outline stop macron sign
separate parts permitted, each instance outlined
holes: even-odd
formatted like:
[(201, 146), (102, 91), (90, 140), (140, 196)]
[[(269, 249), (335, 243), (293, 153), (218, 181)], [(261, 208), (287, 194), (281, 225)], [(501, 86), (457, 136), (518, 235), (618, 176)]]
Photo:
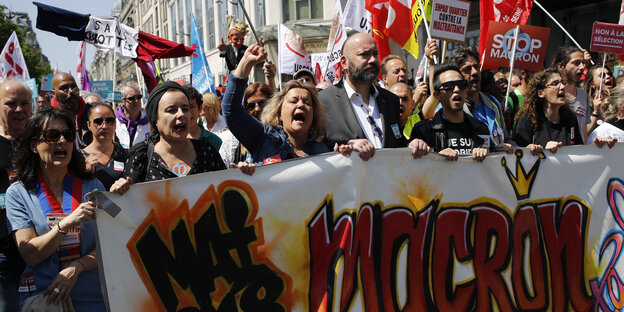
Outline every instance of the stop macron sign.
[(592, 51), (598, 52), (615, 53), (621, 54), (624, 53), (624, 25), (606, 23), (598, 22), (594, 22), (592, 31), (592, 35), (590, 49)]
[[(538, 71), (543, 69), (547, 50), (547, 46), (550, 32), (550, 28), (525, 25), (519, 25), (519, 32), (514, 64), (514, 68), (518, 68), (533, 71)], [(491, 21), (488, 29), (486, 49), (484, 57), (484, 68), (491, 68), (510, 67), (510, 61), (512, 54), (516, 24)]]

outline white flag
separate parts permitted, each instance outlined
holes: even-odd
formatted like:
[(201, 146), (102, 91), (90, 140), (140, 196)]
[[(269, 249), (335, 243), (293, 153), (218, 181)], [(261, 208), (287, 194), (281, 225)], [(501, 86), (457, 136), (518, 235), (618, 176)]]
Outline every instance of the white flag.
[(137, 39), (138, 35), (138, 31), (124, 24), (119, 23), (118, 19), (110, 17), (98, 17), (90, 16), (89, 22), (85, 31), (86, 31), (85, 41), (92, 44), (97, 48), (101, 50), (115, 49), (115, 52), (122, 58), (137, 58), (136, 50), (138, 43)]
[(30, 78), (27, 67), (15, 31), (13, 31), (0, 54), (0, 73), (4, 79), (29, 80)]
[(372, 26), (372, 18), (371, 14), (365, 7), (365, 1), (357, 0), (348, 0), (343, 11), (343, 24), (345, 27), (349, 27), (358, 32), (362, 32), (364, 33), (371, 34)]
[(333, 84), (336, 79), (340, 79), (342, 76), (340, 65), (341, 50), (347, 38), (347, 33), (345, 27), (342, 23), (342, 19), (340, 18), (342, 10), (340, 3), (340, 1), (336, 1), (334, 16), (334, 24), (337, 18), (340, 22), (338, 25), (332, 25), (332, 31), (330, 31), (330, 40), (328, 41), (327, 54), (327, 58), (328, 62), (325, 69), (323, 69), (324, 75), (324, 80)]
[(311, 64), (310, 57), (307, 53), (301, 37), (280, 22), (278, 25), (278, 49), (280, 74), (294, 74), (299, 70), (303, 68), (311, 70)]

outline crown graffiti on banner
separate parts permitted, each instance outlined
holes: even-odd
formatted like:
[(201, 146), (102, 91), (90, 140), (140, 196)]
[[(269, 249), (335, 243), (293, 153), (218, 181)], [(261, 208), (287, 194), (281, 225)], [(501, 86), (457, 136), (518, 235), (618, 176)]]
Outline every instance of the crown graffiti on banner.
[(242, 19), (237, 19), (233, 26), (232, 27), (232, 22), (235, 16), (233, 15), (226, 15), (228, 22), (228, 32), (233, 29), (235, 29), (239, 31), (244, 35), (246, 35), (249, 31), (249, 26), (243, 23)]
[(537, 155), (539, 159), (532, 166), (528, 174), (520, 161), (523, 156), (523, 151), (519, 149), (515, 151), (516, 159), (516, 175), (513, 174), (507, 165), (505, 156), (501, 159), (501, 163), (505, 170), (507, 176), (515, 192), (517, 200), (525, 199), (530, 197), (530, 193), (538, 171), (541, 160), (546, 158), (542, 151)]

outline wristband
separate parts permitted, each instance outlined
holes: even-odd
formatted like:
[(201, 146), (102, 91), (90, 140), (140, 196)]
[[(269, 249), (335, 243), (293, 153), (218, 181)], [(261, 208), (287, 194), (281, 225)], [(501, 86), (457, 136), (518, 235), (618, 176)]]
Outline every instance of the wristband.
[(597, 114), (593, 113), (595, 114), (590, 115), (597, 118), (601, 118), (601, 115)]
[(57, 231), (60, 233), (65, 235), (69, 233), (67, 231), (63, 231), (60, 226), (60, 222), (58, 222), (57, 225)]

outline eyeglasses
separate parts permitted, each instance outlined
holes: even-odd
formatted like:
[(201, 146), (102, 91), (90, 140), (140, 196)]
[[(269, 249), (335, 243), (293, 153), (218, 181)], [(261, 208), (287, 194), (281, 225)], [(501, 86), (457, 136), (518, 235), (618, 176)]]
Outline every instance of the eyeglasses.
[(62, 136), (66, 141), (71, 142), (73, 141), (75, 137), (75, 133), (71, 130), (70, 129), (62, 130), (63, 131), (56, 129), (47, 129), (42, 132), (40, 138), (44, 140), (45, 142), (50, 144), (59, 142), (61, 137)]
[(141, 100), (143, 95), (139, 94), (134, 96), (124, 98), (124, 100), (129, 101)]
[(264, 108), (266, 104), (266, 100), (259, 100), (255, 102), (247, 102), (246, 106), (245, 106), (248, 111), (251, 111), (255, 109), (256, 104), (262, 108)]
[(373, 128), (374, 135), (375, 135), (381, 139), (383, 140), (383, 134), (382, 130), (378, 127), (373, 117), (369, 115), (368, 117), (367, 115), (367, 120), (371, 125)]
[(557, 88), (560, 86), (558, 85), (563, 85), (565, 88), (566, 83), (564, 81), (560, 80), (558, 81), (554, 81), (547, 85), (546, 86), (546, 87), (553, 88)]
[(101, 126), (104, 122), (108, 125), (111, 125), (115, 123), (115, 117), (110, 117), (102, 118), (101, 117), (93, 119), (93, 123), (97, 126)]
[(451, 92), (455, 90), (455, 87), (459, 87), (460, 90), (463, 90), (467, 88), (467, 81), (464, 79), (461, 80), (449, 81), (441, 84), (438, 90), (440, 91)]

